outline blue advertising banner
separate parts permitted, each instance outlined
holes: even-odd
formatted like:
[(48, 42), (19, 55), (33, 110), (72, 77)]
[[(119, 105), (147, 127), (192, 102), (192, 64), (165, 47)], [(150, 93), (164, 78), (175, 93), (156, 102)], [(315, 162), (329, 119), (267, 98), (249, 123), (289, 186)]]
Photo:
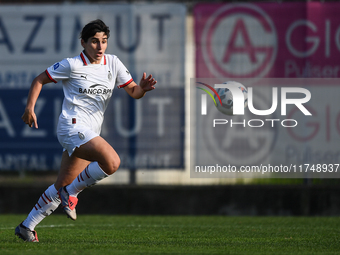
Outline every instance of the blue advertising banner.
[(28, 93), (28, 89), (9, 89), (7, 90), (0, 90), (0, 170), (56, 170), (59, 168), (62, 149), (56, 137), (56, 126), (59, 114), (60, 114), (63, 97), (63, 93), (61, 89), (43, 89), (41, 94), (37, 102), (35, 110), (38, 120), (39, 129), (29, 127), (20, 119), (25, 109), (26, 100)]
[(106, 111), (102, 132), (102, 136), (115, 148), (121, 159), (121, 167), (130, 169), (147, 168), (183, 168), (184, 164), (184, 90), (179, 88), (158, 88), (147, 94), (141, 99), (135, 100), (129, 97), (126, 92), (121, 89), (114, 91), (114, 94)]
[[(160, 88), (153, 91), (140, 100), (131, 99), (123, 89), (115, 90), (107, 109), (102, 131), (102, 135), (115, 149), (121, 158), (121, 168), (182, 168), (184, 164), (184, 89), (165, 89)], [(0, 170), (58, 170), (62, 152), (62, 148), (56, 137), (56, 127), (61, 108), (63, 97), (62, 89), (43, 89), (35, 107), (39, 128), (29, 128), (20, 118), (24, 111), (28, 89), (16, 89), (0, 90)]]
[(116, 55), (130, 71), (137, 84), (144, 73), (151, 74), (158, 80), (157, 88), (139, 100), (132, 100), (123, 89), (115, 89), (106, 113), (101, 135), (115, 148), (121, 158), (121, 168), (132, 169), (184, 169), (184, 116), (185, 50), (186, 6), (181, 4), (110, 4), (46, 5), (3, 5), (0, 10), (0, 49), (2, 56), (0, 67), (0, 171), (41, 170), (58, 170), (62, 153), (62, 149), (56, 137), (56, 127), (63, 99), (62, 84), (45, 85), (36, 105), (39, 129), (30, 128), (23, 123), (21, 119), (25, 106), (29, 88), (33, 79), (48, 67), (65, 58), (77, 56), (83, 50), (78, 36), (83, 26), (94, 19), (100, 18), (109, 26), (111, 35), (106, 53)]

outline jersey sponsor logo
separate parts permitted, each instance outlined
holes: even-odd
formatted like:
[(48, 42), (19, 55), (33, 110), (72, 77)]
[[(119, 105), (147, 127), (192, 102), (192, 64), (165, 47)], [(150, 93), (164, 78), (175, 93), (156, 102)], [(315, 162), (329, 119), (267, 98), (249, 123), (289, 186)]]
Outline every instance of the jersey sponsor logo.
[(81, 78), (83, 78), (87, 80), (87, 75), (81, 75)]
[(79, 88), (79, 93), (86, 94), (103, 94), (103, 95), (112, 93), (112, 89), (109, 89), (104, 86), (105, 85), (96, 84), (95, 85), (91, 85), (88, 89)]

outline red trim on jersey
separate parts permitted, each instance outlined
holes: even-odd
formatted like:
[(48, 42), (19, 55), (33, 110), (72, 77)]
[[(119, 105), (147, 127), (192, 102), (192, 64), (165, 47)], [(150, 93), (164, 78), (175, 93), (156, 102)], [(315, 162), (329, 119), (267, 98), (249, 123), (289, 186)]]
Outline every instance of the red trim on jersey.
[(46, 68), (45, 72), (48, 76), (51, 81), (55, 83), (57, 83), (57, 81), (53, 79), (51, 75), (49, 73), (47, 69)]
[(80, 56), (85, 66), (86, 65), (87, 65), (86, 59), (85, 58), (83, 54), (83, 52), (81, 52)]
[[(80, 56), (82, 60), (84, 65), (87, 66), (88, 64), (85, 57), (83, 51), (82, 53), (81, 51)], [(105, 66), (107, 62), (106, 60), (106, 57), (104, 54), (104, 62), (103, 60), (104, 64)]]
[(123, 84), (118, 86), (118, 88), (122, 88), (130, 84), (133, 80), (132, 77), (129, 81)]

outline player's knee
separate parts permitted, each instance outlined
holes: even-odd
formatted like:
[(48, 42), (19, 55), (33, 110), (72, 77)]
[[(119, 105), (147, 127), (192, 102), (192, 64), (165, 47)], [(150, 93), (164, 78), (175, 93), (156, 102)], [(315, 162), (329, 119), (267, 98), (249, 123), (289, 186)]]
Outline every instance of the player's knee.
[(111, 174), (115, 173), (118, 169), (120, 165), (120, 158), (118, 157), (114, 157), (116, 158), (112, 159), (109, 165), (109, 168), (107, 174), (111, 175)]
[(119, 157), (118, 157), (114, 160), (113, 165), (112, 169), (113, 167), (113, 173), (117, 171), (119, 167), (121, 162)]

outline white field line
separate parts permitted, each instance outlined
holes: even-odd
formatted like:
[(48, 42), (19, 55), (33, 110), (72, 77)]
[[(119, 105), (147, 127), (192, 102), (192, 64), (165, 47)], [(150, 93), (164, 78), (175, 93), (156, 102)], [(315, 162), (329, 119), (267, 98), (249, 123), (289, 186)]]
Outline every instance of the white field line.
[[(39, 228), (58, 228), (69, 227), (73, 227), (76, 225), (74, 224), (59, 224), (57, 225), (41, 225), (36, 227)], [(15, 229), (16, 227), (16, 226), (14, 227), (0, 227), (0, 230), (6, 230)]]
[[(182, 225), (176, 225), (156, 224), (129, 224), (125, 227), (132, 228), (160, 228), (181, 228), (184, 226)], [(39, 225), (35, 228), (63, 228), (79, 226), (86, 226), (90, 224), (57, 224), (55, 225)], [(225, 228), (229, 226), (225, 226), (207, 225), (198, 226), (194, 225), (196, 226), (192, 226), (192, 228)], [(118, 225), (114, 224), (91, 224), (91, 226), (96, 227), (115, 227)], [(13, 227), (0, 227), (0, 230), (9, 230), (17, 228), (15, 227), (17, 226)], [(190, 226), (185, 226), (185, 228), (190, 228)]]

